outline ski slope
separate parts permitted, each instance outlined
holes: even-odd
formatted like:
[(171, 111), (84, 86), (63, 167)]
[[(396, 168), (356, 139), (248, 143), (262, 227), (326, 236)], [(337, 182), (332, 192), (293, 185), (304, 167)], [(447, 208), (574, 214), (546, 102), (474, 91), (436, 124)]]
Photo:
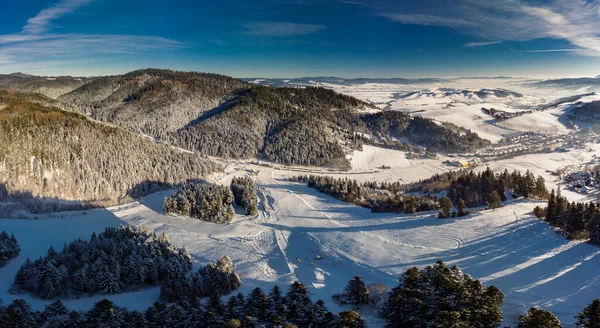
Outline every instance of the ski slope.
[[(424, 266), (439, 260), (458, 265), (466, 272), (488, 284), (497, 285), (505, 294), (504, 311), (506, 324), (513, 324), (518, 315), (535, 305), (553, 311), (566, 325), (573, 324), (573, 316), (600, 293), (600, 248), (577, 242), (568, 241), (554, 232), (552, 228), (531, 216), (531, 209), (541, 203), (517, 201), (495, 211), (483, 210), (461, 219), (439, 220), (433, 212), (414, 216), (393, 214), (372, 214), (369, 210), (336, 200), (303, 185), (286, 181), (284, 172), (262, 168), (256, 179), (259, 190), (259, 215), (252, 217), (238, 216), (231, 224), (221, 225), (165, 215), (161, 213), (162, 199), (174, 191), (152, 194), (137, 202), (111, 208), (69, 213), (64, 218), (29, 220), (0, 219), (0, 228), (15, 234), (22, 246), (22, 254), (0, 270), (0, 297), (9, 302), (16, 298), (23, 298), (40, 310), (47, 302), (24, 295), (10, 295), (8, 290), (18, 268), (25, 258), (42, 256), (50, 245), (60, 249), (64, 243), (76, 238), (88, 238), (92, 231), (100, 232), (107, 226), (126, 224), (151, 227), (159, 232), (165, 231), (174, 245), (187, 248), (197, 266), (225, 255), (231, 256), (242, 279), (242, 291), (246, 292), (257, 286), (268, 290), (273, 284), (287, 285), (295, 280), (306, 283), (315, 299), (322, 298), (333, 311), (344, 310), (331, 301), (331, 295), (340, 292), (353, 276), (360, 275), (366, 283), (383, 283), (394, 287), (398, 276), (412, 266)], [(115, 303), (133, 309), (144, 309), (158, 299), (158, 288), (153, 288), (133, 293), (108, 296)], [(67, 306), (76, 309), (86, 309), (104, 296), (66, 301)], [(379, 327), (383, 323), (371, 316), (366, 316), (370, 326)]]

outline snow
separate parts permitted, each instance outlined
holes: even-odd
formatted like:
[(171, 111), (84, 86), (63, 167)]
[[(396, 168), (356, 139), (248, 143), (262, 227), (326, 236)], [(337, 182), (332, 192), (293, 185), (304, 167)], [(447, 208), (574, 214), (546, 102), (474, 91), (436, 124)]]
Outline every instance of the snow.
[[(161, 214), (162, 199), (174, 191), (154, 193), (137, 202), (111, 208), (69, 213), (70, 217), (32, 220), (0, 219), (0, 228), (15, 234), (22, 246), (22, 254), (0, 270), (0, 297), (9, 302), (16, 298), (23, 298), (40, 310), (47, 302), (24, 295), (10, 295), (8, 290), (16, 272), (26, 257), (37, 257), (44, 254), (49, 246), (60, 249), (64, 243), (77, 238), (89, 238), (92, 231), (101, 232), (105, 227), (126, 224), (148, 227), (167, 234), (172, 243), (180, 247), (185, 246), (193, 258), (196, 267), (225, 255), (230, 256), (242, 278), (242, 291), (247, 292), (257, 286), (268, 290), (274, 283), (284, 287), (297, 279), (308, 286), (315, 299), (323, 299), (333, 311), (344, 310), (331, 301), (331, 295), (339, 293), (353, 276), (360, 275), (367, 284), (380, 283), (395, 286), (398, 276), (412, 266), (424, 266), (439, 260), (458, 265), (467, 273), (487, 284), (497, 285), (505, 294), (504, 311), (506, 324), (512, 324), (519, 314), (535, 304), (554, 312), (565, 324), (573, 324), (575, 314), (600, 293), (600, 267), (599, 248), (578, 242), (569, 242), (544, 223), (532, 217), (531, 210), (541, 202), (517, 201), (495, 211), (481, 210), (465, 218), (441, 220), (435, 217), (435, 213), (422, 213), (418, 215), (373, 214), (369, 210), (336, 200), (300, 184), (289, 182), (285, 178), (290, 172), (248, 165), (261, 171), (255, 179), (259, 188), (259, 215), (255, 217), (238, 216), (231, 224), (220, 225)], [(158, 299), (158, 288), (153, 288), (133, 293), (109, 296), (114, 303), (134, 309), (144, 309)], [(66, 301), (69, 308), (86, 309), (105, 295)], [(233, 175), (245, 174), (243, 170), (228, 169), (229, 175), (221, 177), (221, 183), (227, 183)], [(370, 326), (382, 326), (379, 320), (367, 315)], [(387, 151), (380, 155), (396, 161), (398, 155)], [(412, 167), (410, 161), (398, 161), (398, 166)], [(538, 161), (526, 157), (521, 163)]]
[[(285, 288), (296, 279), (305, 283), (315, 299), (323, 299), (333, 312), (346, 309), (333, 303), (330, 296), (342, 291), (347, 282), (356, 275), (361, 276), (366, 284), (383, 283), (391, 287), (396, 286), (398, 276), (413, 266), (421, 267), (440, 260), (457, 265), (467, 273), (487, 284), (497, 285), (506, 296), (503, 307), (505, 324), (511, 324), (531, 306), (539, 306), (556, 314), (566, 327), (573, 327), (575, 315), (600, 294), (600, 248), (576, 241), (569, 241), (532, 215), (532, 208), (543, 203), (521, 200), (511, 201), (495, 211), (478, 209), (466, 218), (439, 220), (433, 212), (415, 215), (375, 214), (364, 208), (336, 200), (303, 185), (286, 181), (289, 176), (304, 174), (331, 175), (365, 181), (412, 182), (455, 169), (442, 163), (445, 159), (408, 159), (405, 152), (365, 145), (362, 151), (355, 151), (348, 156), (352, 169), (348, 173), (314, 168), (282, 167), (275, 169), (239, 161), (219, 161), (226, 165), (225, 172), (213, 175), (214, 182), (229, 184), (233, 176), (241, 176), (252, 170), (260, 171), (255, 178), (258, 187), (259, 213), (256, 217), (237, 216), (230, 224), (220, 225), (162, 214), (162, 200), (174, 190), (159, 192), (132, 203), (109, 208), (57, 214), (52, 218), (29, 220), (0, 219), (0, 229), (15, 234), (22, 247), (21, 255), (0, 269), (0, 297), (6, 303), (18, 298), (26, 299), (36, 309), (42, 309), (48, 302), (25, 295), (12, 295), (8, 291), (18, 269), (27, 257), (36, 258), (45, 254), (50, 245), (60, 250), (64, 243), (77, 238), (88, 239), (93, 231), (99, 233), (107, 226), (126, 224), (148, 227), (166, 233), (174, 245), (186, 248), (193, 258), (195, 268), (226, 255), (232, 259), (242, 279), (241, 292), (248, 292), (258, 286), (268, 291), (275, 283)], [(531, 89), (513, 79), (456, 79), (431, 85), (399, 85), (376, 83), (353, 85), (318, 84), (363, 99), (383, 108), (404, 111), (465, 127), (494, 142), (507, 135), (522, 131), (535, 131), (553, 134), (566, 134), (572, 130), (560, 120), (570, 104), (497, 122), (481, 111), (481, 106), (515, 113), (569, 95), (566, 91)], [(474, 170), (483, 170), (488, 166), (494, 171), (528, 170), (544, 177), (548, 188), (557, 188), (558, 178), (550, 172), (588, 162), (600, 151), (600, 144), (589, 144), (583, 149), (573, 149), (564, 153), (532, 154), (482, 164)], [(109, 296), (104, 295), (64, 301), (71, 309), (86, 310), (100, 299), (107, 298), (119, 305), (138, 310), (145, 309), (158, 299), (159, 288), (150, 288), (136, 292)], [(500, 98), (492, 95), (476, 96), (472, 94), (443, 96), (441, 88), (461, 89), (502, 88), (522, 93), (523, 97)], [(560, 190), (570, 201), (593, 200), (593, 195)], [(371, 315), (365, 315), (370, 327), (380, 327), (383, 323)], [(593, 101), (599, 96), (589, 96), (581, 101)], [(404, 98), (399, 96), (414, 93)]]

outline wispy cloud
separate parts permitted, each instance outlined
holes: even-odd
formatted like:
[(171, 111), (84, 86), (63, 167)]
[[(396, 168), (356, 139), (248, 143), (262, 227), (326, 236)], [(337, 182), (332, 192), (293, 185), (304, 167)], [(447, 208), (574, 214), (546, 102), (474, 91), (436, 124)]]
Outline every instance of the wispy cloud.
[[(600, 1), (594, 0), (556, 0), (544, 3), (521, 0), (488, 1), (474, 0), (423, 0), (407, 6), (398, 5), (393, 13), (379, 14), (393, 21), (405, 24), (453, 27), (465, 33), (478, 36), (485, 33), (489, 38), (485, 41), (471, 43), (468, 47), (496, 44), (504, 44), (500, 41), (527, 41), (543, 38), (548, 38), (569, 41), (574, 47), (568, 51), (583, 55), (600, 56)], [(542, 52), (550, 52), (565, 51), (564, 49), (547, 49)], [(528, 51), (519, 51), (511, 49), (520, 54)]]
[(370, 5), (360, 1), (346, 0), (339, 0), (340, 3), (347, 4), (363, 6), (365, 6), (369, 7)]
[(40, 71), (46, 65), (61, 63), (62, 67), (68, 67), (68, 64), (82, 63), (102, 58), (111, 58), (109, 56), (138, 54), (153, 51), (170, 50), (185, 47), (181, 42), (157, 36), (122, 35), (106, 34), (52, 33), (52, 22), (90, 3), (94, 0), (63, 0), (43, 10), (34, 17), (29, 19), (20, 33), (0, 35), (0, 62), (3, 71), (13, 68), (23, 68)]
[(427, 26), (444, 26), (451, 27), (455, 28), (463, 26), (470, 26), (474, 25), (471, 22), (461, 19), (431, 15), (421, 14), (411, 14), (389, 13), (382, 13), (379, 15), (394, 21), (406, 24), (418, 25)]
[(244, 25), (248, 30), (244, 32), (245, 34), (258, 36), (279, 37), (303, 35), (310, 34), (326, 29), (327, 26), (310, 24), (304, 24), (285, 22), (254, 22)]
[(562, 52), (580, 52), (583, 50), (579, 48), (567, 48), (565, 49), (548, 49), (532, 50), (528, 50), (522, 51), (520, 52), (527, 53), (543, 53)]
[(483, 42), (473, 42), (465, 44), (465, 47), (479, 47), (493, 45), (499, 44), (502, 42), (500, 41), (485, 41)]
[(28, 19), (27, 24), (23, 28), (23, 32), (33, 34), (37, 34), (47, 32), (52, 26), (52, 21), (65, 15), (69, 14), (86, 5), (91, 3), (93, 0), (63, 0), (58, 3), (51, 6), (41, 11), (34, 17)]

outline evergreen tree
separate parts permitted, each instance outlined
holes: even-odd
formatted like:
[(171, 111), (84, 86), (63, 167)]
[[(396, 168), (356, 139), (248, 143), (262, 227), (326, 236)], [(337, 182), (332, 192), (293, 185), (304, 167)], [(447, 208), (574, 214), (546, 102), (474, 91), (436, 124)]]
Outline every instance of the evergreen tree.
[(494, 191), (490, 194), (489, 198), (488, 203), (489, 201), (489, 206), (494, 210), (500, 207), (501, 205), (500, 201), (502, 200), (496, 191)]
[(441, 261), (432, 266), (428, 266), (419, 271), (416, 267), (407, 270), (400, 279), (400, 284), (392, 290), (379, 312), (380, 317), (387, 322), (386, 327), (392, 328), (415, 327), (445, 327), (451, 317), (454, 326), (493, 328), (498, 326), (502, 320), (501, 307), (503, 300), (503, 295), (495, 286), (485, 287), (478, 281), (463, 273), (456, 267), (449, 268)]
[(451, 215), (452, 202), (451, 201), (448, 197), (442, 196), (440, 200), (441, 212), (439, 213), (439, 217), (442, 218), (449, 218)]
[(576, 316), (577, 320), (576, 325), (581, 328), (600, 328), (600, 299), (595, 299), (581, 312)]
[(351, 310), (347, 310), (340, 313), (339, 314), (339, 320), (338, 324), (340, 328), (366, 328), (366, 324), (360, 315), (356, 312)]
[(516, 328), (562, 328), (563, 326), (555, 315), (550, 312), (532, 307), (527, 312), (525, 315), (520, 315), (517, 322)]
[(36, 312), (33, 311), (28, 303), (21, 299), (18, 299), (13, 301), (10, 305), (8, 305), (4, 311), (4, 315), (0, 319), (0, 326), (10, 328), (32, 328), (36, 327)]
[(457, 215), (460, 217), (467, 215), (467, 213), (465, 211), (465, 203), (463, 199), (461, 198), (458, 203), (457, 210), (458, 210)]
[(4, 266), (8, 261), (18, 256), (20, 252), (20, 247), (14, 235), (9, 235), (4, 229), (0, 234), (0, 267)]
[(362, 280), (359, 276), (355, 276), (355, 277), (351, 279), (346, 287), (345, 287), (343, 295), (346, 301), (350, 304), (359, 307), (365, 305), (369, 303), (369, 292), (366, 286)]

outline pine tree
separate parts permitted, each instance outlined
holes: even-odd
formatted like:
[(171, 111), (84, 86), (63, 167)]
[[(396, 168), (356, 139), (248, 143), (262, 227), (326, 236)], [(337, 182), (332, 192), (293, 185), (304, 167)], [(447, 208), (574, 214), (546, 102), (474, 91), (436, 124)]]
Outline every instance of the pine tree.
[(461, 198), (458, 203), (457, 210), (458, 210), (457, 215), (460, 217), (464, 216), (468, 213), (465, 212), (465, 203), (463, 199)]
[[(502, 320), (501, 309), (503, 295), (498, 289), (492, 286), (486, 288), (478, 281), (463, 273), (456, 267), (449, 268), (441, 261), (432, 266), (428, 266), (420, 270), (415, 267), (406, 271), (400, 279), (400, 284), (394, 288), (380, 310), (379, 316), (387, 322), (386, 327), (391, 328), (414, 327), (443, 327), (451, 318), (454, 325), (458, 327), (473, 327), (496, 328)], [(458, 312), (461, 316), (455, 316)]]
[(488, 200), (489, 204), (490, 207), (494, 210), (500, 207), (501, 205), (500, 201), (501, 201), (500, 197), (496, 191), (493, 191), (490, 195)]
[(32, 310), (30, 305), (22, 299), (15, 300), (9, 305), (5, 309), (3, 317), (0, 318), (0, 327), (23, 328), (32, 328), (36, 327), (36, 313)]
[(527, 311), (526, 315), (520, 315), (517, 322), (516, 328), (562, 328), (563, 326), (555, 315), (550, 312), (532, 307)]
[(366, 328), (366, 324), (364, 320), (362, 318), (357, 312), (350, 310), (346, 311), (344, 311), (340, 313), (339, 314), (339, 319), (338, 324), (340, 328)]
[(448, 197), (442, 196), (440, 200), (441, 211), (439, 215), (440, 218), (449, 218), (451, 215), (451, 211), (452, 205), (451, 201)]
[(409, 199), (409, 203), (408, 212), (411, 214), (415, 214), (417, 212), (416, 205), (416, 200), (414, 196), (410, 196)]
[(344, 297), (349, 304), (359, 307), (365, 305), (369, 303), (369, 292), (366, 286), (362, 280), (359, 276), (356, 276), (350, 280), (348, 284), (345, 288), (343, 293)]
[(600, 299), (595, 299), (581, 312), (576, 317), (577, 319), (576, 326), (582, 328), (600, 328)]

